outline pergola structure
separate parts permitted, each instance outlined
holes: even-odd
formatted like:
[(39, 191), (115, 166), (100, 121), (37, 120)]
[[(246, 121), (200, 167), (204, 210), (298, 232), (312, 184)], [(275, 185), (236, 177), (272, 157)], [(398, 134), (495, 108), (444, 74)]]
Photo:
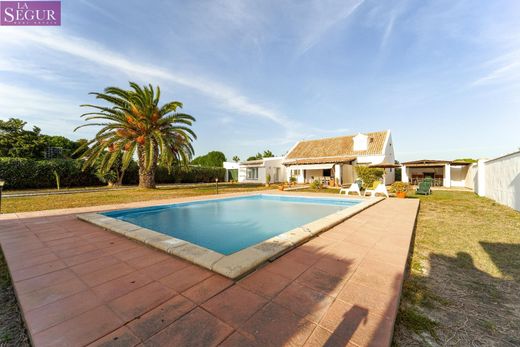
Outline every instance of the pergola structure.
[(402, 163), (402, 181), (416, 185), (423, 181), (426, 178), (432, 178), (434, 186), (439, 186), (450, 187), (455, 186), (464, 188), (466, 181), (470, 166), (474, 163), (458, 161), (438, 160), (424, 160), (411, 161)]

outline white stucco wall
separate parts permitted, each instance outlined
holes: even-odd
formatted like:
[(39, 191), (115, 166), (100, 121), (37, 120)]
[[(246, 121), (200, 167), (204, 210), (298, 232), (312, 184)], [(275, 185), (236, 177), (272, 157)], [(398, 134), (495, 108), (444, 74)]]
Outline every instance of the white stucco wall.
[(454, 187), (465, 187), (466, 185), (466, 179), (468, 171), (470, 167), (470, 165), (451, 165), (451, 186)]
[[(271, 158), (264, 158), (262, 165), (257, 166), (253, 166), (239, 165), (238, 176), (238, 181), (241, 183), (252, 183), (265, 184), (268, 173), (271, 177), (270, 183), (275, 183), (276, 177), (276, 169), (279, 168), (279, 173), (278, 182), (286, 180), (286, 169), (284, 165), (282, 165), (283, 157), (275, 157)], [(247, 178), (247, 167), (251, 168), (256, 167), (258, 168), (258, 179), (252, 180)]]
[(477, 177), (477, 164), (473, 164), (468, 167), (468, 168), (465, 179), (465, 187), (473, 190), (476, 191)]
[(494, 200), (501, 204), (506, 205), (520, 212), (520, 151), (508, 155), (487, 161), (484, 163), (485, 171), (484, 179), (485, 185), (485, 196)]

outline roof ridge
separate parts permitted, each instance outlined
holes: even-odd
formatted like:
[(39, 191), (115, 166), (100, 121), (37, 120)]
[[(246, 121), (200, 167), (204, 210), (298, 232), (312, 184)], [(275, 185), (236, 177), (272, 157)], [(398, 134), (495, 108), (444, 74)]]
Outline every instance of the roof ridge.
[(320, 138), (316, 139), (301, 140), (298, 142), (307, 142), (324, 140), (340, 138), (349, 137), (353, 137), (358, 135), (359, 134), (367, 135), (381, 133), (386, 133), (390, 131), (387, 129), (385, 130), (377, 131), (365, 132), (367, 133), (359, 132), (355, 133), (357, 134), (345, 135), (341, 135), (329, 137)]

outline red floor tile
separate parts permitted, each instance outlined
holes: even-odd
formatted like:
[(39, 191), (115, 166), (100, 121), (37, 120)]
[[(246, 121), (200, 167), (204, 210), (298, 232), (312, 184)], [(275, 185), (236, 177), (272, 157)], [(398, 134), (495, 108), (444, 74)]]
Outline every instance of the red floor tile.
[(137, 289), (153, 281), (152, 279), (145, 275), (137, 272), (134, 272), (129, 274), (104, 283), (98, 286), (92, 288), (92, 289), (98, 297), (107, 302), (124, 295)]
[(397, 312), (398, 300), (397, 293), (385, 293), (373, 290), (369, 287), (353, 282), (347, 282), (337, 297), (338, 299), (351, 304), (355, 304), (368, 309), (371, 313), (375, 313), (390, 318), (394, 318)]
[(88, 345), (88, 347), (131, 347), (136, 346), (140, 344), (140, 339), (133, 334), (128, 328), (123, 326), (115, 331)]
[(294, 282), (293, 282), (280, 293), (274, 300), (274, 302), (287, 308), (298, 315), (307, 319), (315, 323), (318, 323), (334, 300), (333, 298), (323, 293)]
[(103, 269), (120, 262), (118, 259), (112, 256), (102, 256), (90, 261), (77, 265), (70, 267), (72, 271), (79, 275), (83, 275), (92, 272)]
[(83, 282), (76, 278), (69, 281), (61, 283), (48, 287), (22, 294), (18, 296), (21, 305), (25, 311), (28, 311), (59, 300), (87, 289), (87, 286)]
[(272, 273), (274, 273), (287, 278), (290, 280), (294, 280), (296, 278), (306, 270), (307, 270), (309, 266), (295, 261), (290, 259), (286, 259), (281, 257), (265, 267), (264, 269)]
[(43, 264), (49, 262), (58, 260), (58, 258), (55, 254), (51, 253), (48, 253), (38, 256), (33, 255), (29, 257), (27, 256), (23, 259), (21, 259), (13, 263), (10, 267), (11, 271), (16, 271), (24, 268), (31, 267), (36, 265)]
[(357, 345), (351, 342), (349, 338), (342, 338), (336, 335), (334, 335), (328, 331), (318, 326), (313, 332), (312, 334), (306, 342), (304, 346), (307, 347), (320, 347), (324, 346), (329, 347), (357, 347)]
[(121, 321), (111, 310), (104, 306), (101, 306), (92, 310), (86, 312), (66, 321), (41, 332), (33, 335), (33, 340), (35, 345), (41, 347), (50, 346), (48, 347), (65, 346), (79, 346), (88, 344), (106, 335), (115, 330), (122, 325)]
[(200, 305), (201, 304), (222, 291), (233, 284), (234, 282), (231, 280), (219, 275), (214, 275), (199, 283), (185, 291), (182, 294), (189, 299), (194, 302)]
[(210, 271), (202, 268), (195, 265), (190, 265), (172, 274), (161, 279), (160, 282), (178, 292), (182, 292), (211, 276), (213, 273)]
[(253, 293), (237, 285), (235, 285), (214, 297), (202, 305), (205, 309), (223, 321), (235, 328), (237, 328), (244, 324), (251, 316), (267, 303), (267, 299)]
[(297, 282), (311, 288), (322, 292), (330, 296), (335, 297), (339, 292), (343, 286), (345, 282), (344, 278), (332, 275), (317, 268), (313, 266), (298, 278)]
[(246, 347), (244, 346), (251, 347), (264, 347), (264, 345), (247, 338), (243, 335), (237, 332), (234, 332), (234, 333), (224, 340), (219, 346), (220, 347)]
[(49, 273), (55, 271), (60, 270), (65, 268), (66, 266), (61, 260), (57, 260), (27, 268), (21, 269), (16, 271), (12, 271), (11, 274), (12, 279), (16, 282)]
[(282, 276), (269, 272), (262, 268), (262, 269), (256, 271), (247, 277), (237, 283), (245, 288), (266, 298), (270, 299), (276, 295), (292, 281)]
[(30, 332), (34, 334), (66, 320), (74, 317), (101, 305), (103, 303), (90, 291), (86, 290), (30, 311), (26, 312), (26, 319)]
[(293, 313), (289, 310), (275, 303), (270, 303), (254, 315), (246, 322), (244, 326), (239, 329), (241, 333), (248, 338), (253, 340), (257, 343), (267, 346), (274, 346), (295, 345), (299, 346), (303, 345), (314, 329), (315, 325), (308, 321)]
[(184, 268), (190, 265), (189, 263), (185, 261), (175, 257), (169, 256), (166, 260), (153, 264), (140, 270), (155, 280), (159, 280)]
[(145, 342), (147, 345), (160, 346), (205, 346), (207, 347), (216, 346), (232, 333), (233, 329), (210, 314), (199, 308), (197, 308), (176, 321)]
[(67, 268), (60, 270), (56, 271), (39, 276), (24, 280), (20, 281), (16, 284), (16, 289), (18, 294), (22, 294), (34, 291), (69, 281), (78, 277), (69, 269)]
[(181, 295), (177, 295), (161, 305), (128, 323), (128, 326), (140, 339), (145, 340), (172, 323), (185, 314), (194, 309), (196, 305)]
[(176, 293), (172, 290), (158, 282), (152, 282), (112, 301), (107, 304), (125, 323), (151, 310), (173, 297)]
[(107, 282), (114, 279), (121, 277), (130, 273), (134, 272), (136, 271), (127, 264), (122, 262), (119, 262), (112, 265), (106, 267), (100, 270), (87, 273), (80, 276), (85, 283), (91, 287), (94, 287)]

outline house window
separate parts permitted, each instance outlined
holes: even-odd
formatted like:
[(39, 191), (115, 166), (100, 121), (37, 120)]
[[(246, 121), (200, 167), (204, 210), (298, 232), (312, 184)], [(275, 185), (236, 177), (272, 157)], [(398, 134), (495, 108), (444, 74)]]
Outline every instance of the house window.
[(246, 179), (249, 180), (258, 180), (258, 168), (247, 168), (246, 171)]
[(323, 176), (326, 177), (330, 177), (331, 175), (331, 169), (323, 169)]

